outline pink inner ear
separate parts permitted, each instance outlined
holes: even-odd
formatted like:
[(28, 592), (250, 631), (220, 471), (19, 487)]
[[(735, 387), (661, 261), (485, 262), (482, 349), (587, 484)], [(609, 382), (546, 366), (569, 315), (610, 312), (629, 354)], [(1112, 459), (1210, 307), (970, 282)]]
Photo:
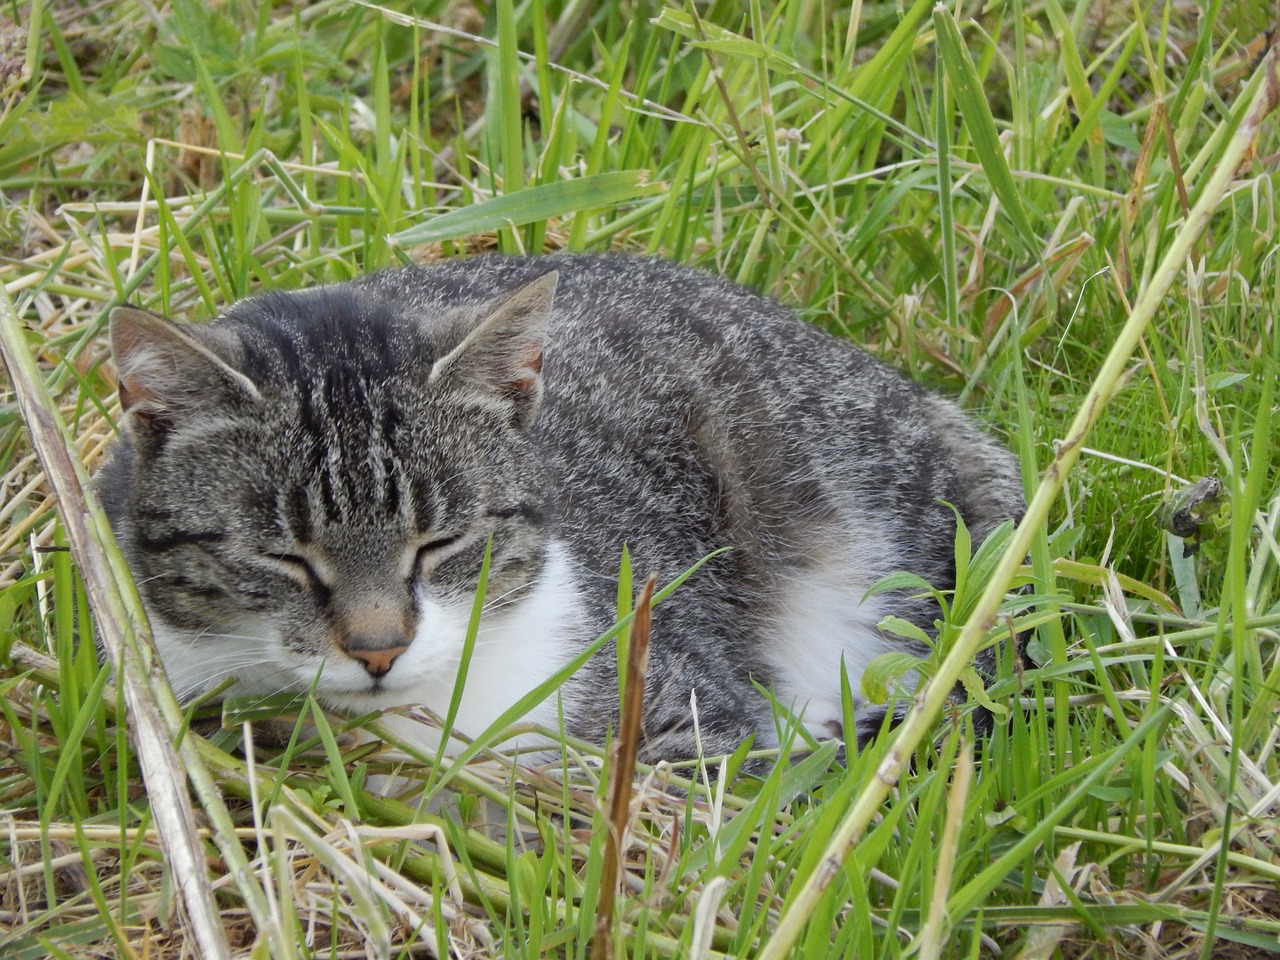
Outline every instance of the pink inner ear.
[(511, 381), (511, 386), (516, 390), (522, 392), (532, 389), (537, 384), (537, 375), (541, 373), (543, 365), (543, 354), (541, 342), (534, 341), (528, 345), (528, 352), (522, 357), (517, 369), (517, 375)]
[(128, 413), (140, 404), (155, 400), (154, 393), (141, 384), (138, 377), (121, 377), (118, 386), (118, 394), (123, 412)]
[(172, 423), (171, 415), (156, 403), (156, 395), (138, 384), (137, 378), (121, 379), (118, 388), (118, 394), (123, 412), (130, 415), (154, 428), (163, 427)]
[(126, 413), (133, 407), (136, 402), (136, 398), (131, 390), (125, 382), (121, 381), (118, 386), (118, 394), (122, 409)]

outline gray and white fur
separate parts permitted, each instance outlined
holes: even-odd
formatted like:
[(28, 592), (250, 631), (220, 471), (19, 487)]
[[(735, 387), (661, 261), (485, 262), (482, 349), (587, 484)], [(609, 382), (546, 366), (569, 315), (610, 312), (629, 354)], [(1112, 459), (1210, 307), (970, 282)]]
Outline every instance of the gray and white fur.
[[(101, 472), (99, 488), (144, 597), (165, 667), (178, 694), (189, 699), (234, 676), (238, 695), (305, 689), (315, 680), (325, 702), (360, 711), (420, 702), (443, 714), (450, 700), (486, 542), (493, 537), (487, 600), (456, 726), (474, 736), (613, 624), (622, 545), (639, 577), (654, 570), (664, 583), (716, 550), (720, 552), (655, 610), (645, 703), (643, 757), (687, 758), (696, 752), (693, 693), (702, 750), (727, 753), (753, 733), (759, 746), (776, 743), (774, 716), (758, 682), (822, 738), (842, 734), (839, 673), (842, 660), (854, 692), (873, 657), (909, 645), (876, 627), (891, 612), (932, 630), (933, 604), (890, 593), (862, 600), (869, 585), (902, 569), (947, 587), (954, 571), (954, 504), (977, 541), (1024, 506), (1013, 459), (953, 405), (764, 297), (720, 279), (657, 259), (563, 255), (529, 258), (484, 257), (383, 272), (354, 282), (247, 298), (210, 325), (181, 325), (133, 308), (118, 308), (110, 318), (126, 434)], [(561, 688), (564, 720), (571, 734), (601, 742), (617, 715), (616, 663), (609, 646)], [(556, 726), (555, 696), (535, 708), (532, 719)], [(859, 733), (875, 728), (881, 716), (860, 703)]]

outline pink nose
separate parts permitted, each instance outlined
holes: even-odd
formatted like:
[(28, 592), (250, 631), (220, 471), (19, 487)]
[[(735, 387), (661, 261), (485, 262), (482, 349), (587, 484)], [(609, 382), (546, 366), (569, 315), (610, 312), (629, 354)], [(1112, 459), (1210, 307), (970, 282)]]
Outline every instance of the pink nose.
[(348, 647), (345, 652), (350, 656), (362, 662), (367, 672), (374, 678), (382, 677), (389, 672), (396, 659), (407, 650), (407, 645), (389, 648), (373, 650), (352, 649)]

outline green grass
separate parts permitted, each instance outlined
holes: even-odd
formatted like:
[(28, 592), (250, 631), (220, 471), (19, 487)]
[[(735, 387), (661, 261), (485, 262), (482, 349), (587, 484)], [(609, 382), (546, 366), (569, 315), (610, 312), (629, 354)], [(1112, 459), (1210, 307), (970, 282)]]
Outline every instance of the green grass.
[[(968, 4), (678, 3), (568, 0), (373, 7), (327, 0), (308, 6), (123, 2), (103, 5), (10, 4), (0, 10), (0, 313), (12, 375), (0, 394), (0, 956), (17, 958), (252, 953), (257, 956), (588, 955), (600, 902), (609, 766), (600, 748), (568, 742), (557, 775), (511, 767), (496, 729), (468, 752), (486, 763), (397, 759), (350, 718), (327, 717), (308, 703), (174, 705), (130, 632), (131, 589), (82, 506), (73, 462), (42, 470), (20, 412), (56, 411), (79, 463), (97, 465), (117, 414), (104, 335), (106, 309), (127, 299), (196, 320), (255, 290), (341, 280), (396, 263), (491, 250), (614, 249), (663, 254), (756, 286), (970, 406), (1021, 456), (1034, 513), (1012, 549), (982, 555), (953, 608), (987, 610), (1025, 556), (1030, 605), (1009, 605), (1039, 664), (990, 688), (1011, 718), (981, 739), (950, 709), (837, 765), (829, 748), (785, 759), (766, 780), (715, 781), (697, 766), (646, 773), (636, 789), (624, 880), (609, 934), (616, 956), (1233, 957), (1280, 952), (1280, 616), (1275, 381), (1280, 360), (1275, 119), (1259, 124), (1269, 89), (1266, 4)], [(1161, 526), (1162, 504), (1205, 476), (1222, 482), (1194, 555)], [(955, 616), (934, 669), (951, 678), (983, 634)], [(117, 676), (98, 668), (88, 623), (135, 656)], [(180, 725), (179, 750), (140, 751)], [(168, 800), (155, 778), (193, 790)], [(125, 687), (156, 708), (126, 705)]]

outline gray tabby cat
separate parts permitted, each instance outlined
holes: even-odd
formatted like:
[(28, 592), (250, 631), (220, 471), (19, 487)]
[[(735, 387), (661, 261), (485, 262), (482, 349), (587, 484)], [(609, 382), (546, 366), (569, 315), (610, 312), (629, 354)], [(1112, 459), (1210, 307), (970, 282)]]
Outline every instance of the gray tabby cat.
[[(650, 759), (695, 755), (695, 718), (705, 753), (728, 752), (753, 733), (759, 746), (778, 742), (771, 707), (752, 682), (762, 684), (821, 738), (842, 735), (839, 673), (842, 660), (855, 694), (868, 661), (906, 643), (876, 629), (891, 611), (932, 630), (933, 604), (890, 594), (863, 600), (867, 588), (888, 573), (906, 569), (944, 587), (954, 575), (954, 504), (977, 541), (1024, 506), (1014, 461), (954, 406), (768, 300), (726, 281), (658, 260), (568, 255), (542, 258), (486, 257), (379, 273), (358, 281), (242, 300), (211, 325), (181, 326), (135, 308), (117, 308), (110, 319), (126, 435), (101, 473), (100, 490), (144, 596), (166, 670), (179, 696), (192, 697), (233, 676), (246, 696), (317, 685), (328, 704), (360, 711), (418, 702), (443, 713), (449, 702), (487, 540), (493, 535), (487, 602), (456, 726), (474, 736), (612, 624), (621, 549), (628, 544), (637, 576), (656, 570), (663, 582), (726, 546), (655, 611), (641, 754)], [(570, 733), (601, 742), (617, 713), (616, 665), (608, 648), (562, 687), (563, 717)], [(556, 727), (554, 695), (531, 718)], [(881, 714), (860, 708), (859, 735), (877, 727)]]

